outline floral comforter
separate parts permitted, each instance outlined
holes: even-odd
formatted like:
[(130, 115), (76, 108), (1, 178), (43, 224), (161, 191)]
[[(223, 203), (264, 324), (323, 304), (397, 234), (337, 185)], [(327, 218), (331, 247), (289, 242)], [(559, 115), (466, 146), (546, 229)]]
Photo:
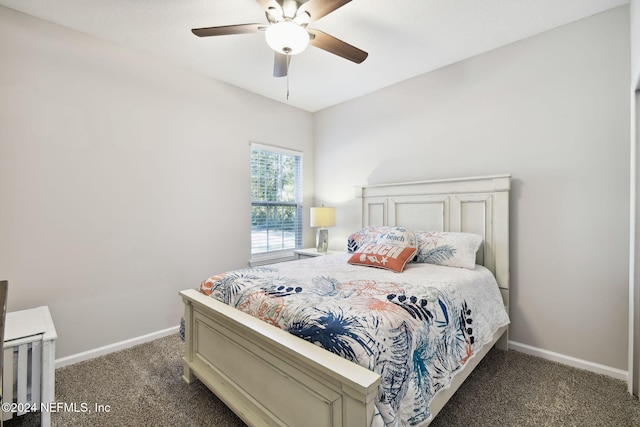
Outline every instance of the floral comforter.
[(474, 270), (425, 264), (409, 263), (402, 273), (348, 264), (349, 253), (339, 253), (309, 259), (238, 270), (210, 277), (200, 285), (200, 291), (378, 373), (382, 378), (376, 402), (378, 423), (391, 426), (420, 425), (431, 420), (428, 404), (437, 391), (449, 386), (451, 379), (478, 349), (490, 340), (497, 329), (509, 323), (496, 281), (487, 269), (477, 265)]

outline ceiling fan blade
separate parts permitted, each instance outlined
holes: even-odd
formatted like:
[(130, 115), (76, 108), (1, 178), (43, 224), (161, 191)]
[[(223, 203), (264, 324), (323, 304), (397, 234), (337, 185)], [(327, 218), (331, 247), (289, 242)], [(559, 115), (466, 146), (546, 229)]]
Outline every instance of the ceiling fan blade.
[(232, 25), (202, 28), (193, 29), (191, 30), (196, 36), (203, 37), (227, 35), (243, 34), (260, 32), (266, 29), (267, 25), (263, 24), (241, 24), (239, 25)]
[(302, 5), (301, 5), (298, 11), (298, 15), (302, 13), (306, 12), (310, 15), (309, 22), (316, 21), (339, 8), (344, 5), (350, 2), (352, 0), (310, 0)]
[(319, 30), (311, 29), (306, 30), (311, 34), (310, 42), (309, 43), (314, 46), (358, 64), (364, 61), (367, 57), (368, 53), (361, 50), (328, 34)]
[(287, 55), (277, 52), (275, 52), (274, 69), (273, 73), (274, 77), (285, 77), (288, 73), (289, 63), (291, 56)]

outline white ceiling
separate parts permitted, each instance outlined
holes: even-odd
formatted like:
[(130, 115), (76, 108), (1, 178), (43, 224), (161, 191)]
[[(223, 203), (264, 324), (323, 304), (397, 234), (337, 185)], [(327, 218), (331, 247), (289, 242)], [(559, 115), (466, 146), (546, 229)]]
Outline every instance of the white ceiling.
[(267, 22), (260, 4), (252, 0), (0, 0), (0, 4), (17, 10), (111, 42), (154, 54), (214, 78), (279, 101), (313, 112), (553, 28), (628, 3), (630, 0), (355, 0), (308, 26), (326, 32), (369, 53), (369, 57), (361, 64), (356, 64), (311, 46), (304, 52), (292, 58), (289, 74), (290, 97), (286, 100), (287, 78), (273, 78), (273, 53), (267, 45), (262, 34), (252, 34), (199, 38), (190, 33), (192, 28), (235, 24)]

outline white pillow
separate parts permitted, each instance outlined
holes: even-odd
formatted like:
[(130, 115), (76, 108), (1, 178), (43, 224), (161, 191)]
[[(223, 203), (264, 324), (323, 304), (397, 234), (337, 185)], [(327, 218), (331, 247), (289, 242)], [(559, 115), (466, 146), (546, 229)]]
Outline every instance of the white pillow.
[(435, 232), (415, 231), (418, 250), (413, 262), (433, 264), (471, 269), (475, 269), (476, 253), (482, 242), (482, 236), (470, 233), (452, 232)]
[(416, 247), (417, 240), (413, 231), (405, 227), (399, 226), (368, 226), (352, 234), (348, 237), (347, 248), (347, 252), (354, 253), (365, 245), (371, 244), (382, 245), (390, 245), (406, 247)]

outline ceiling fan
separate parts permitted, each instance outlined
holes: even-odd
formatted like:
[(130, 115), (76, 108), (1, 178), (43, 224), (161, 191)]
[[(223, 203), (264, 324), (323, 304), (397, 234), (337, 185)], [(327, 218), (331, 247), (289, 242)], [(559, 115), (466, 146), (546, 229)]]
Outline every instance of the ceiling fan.
[(264, 32), (267, 43), (275, 52), (274, 69), (273, 73), (274, 77), (282, 77), (287, 76), (291, 57), (305, 50), (309, 44), (346, 59), (359, 64), (367, 58), (368, 53), (319, 30), (306, 28), (308, 24), (325, 16), (351, 1), (351, 0), (257, 0), (260, 5), (264, 7), (268, 24), (260, 24), (256, 23), (191, 29), (194, 35), (201, 37), (242, 34)]

